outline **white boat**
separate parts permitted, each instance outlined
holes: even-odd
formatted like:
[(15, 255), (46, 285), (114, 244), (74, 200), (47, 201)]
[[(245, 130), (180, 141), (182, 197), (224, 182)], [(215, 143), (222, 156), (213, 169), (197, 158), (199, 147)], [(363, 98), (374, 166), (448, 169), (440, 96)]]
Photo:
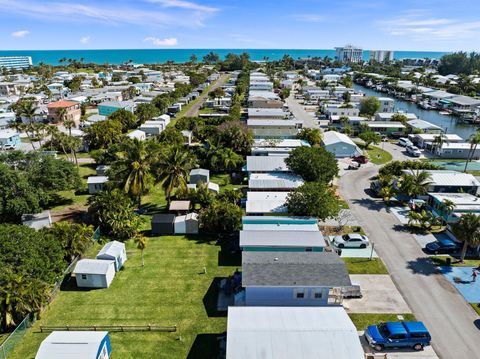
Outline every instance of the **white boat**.
[(444, 115), (450, 115), (450, 113), (446, 111), (439, 111), (439, 114)]

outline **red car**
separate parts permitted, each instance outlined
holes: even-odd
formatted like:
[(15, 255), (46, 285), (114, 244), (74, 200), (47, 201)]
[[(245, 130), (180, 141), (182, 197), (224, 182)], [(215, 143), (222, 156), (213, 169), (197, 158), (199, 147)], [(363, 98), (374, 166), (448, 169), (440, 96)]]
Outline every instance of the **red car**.
[(365, 156), (363, 155), (353, 156), (353, 161), (357, 162), (361, 164), (365, 164), (368, 163), (368, 158)]

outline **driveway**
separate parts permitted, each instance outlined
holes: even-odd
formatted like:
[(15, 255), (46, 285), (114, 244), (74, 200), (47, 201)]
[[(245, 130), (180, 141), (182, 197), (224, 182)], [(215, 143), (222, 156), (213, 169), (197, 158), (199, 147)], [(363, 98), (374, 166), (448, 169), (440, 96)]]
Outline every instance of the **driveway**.
[[(413, 160), (424, 159), (425, 155), (422, 154), (421, 156), (416, 158), (414, 157), (409, 156), (406, 152), (406, 151), (405, 147), (399, 146), (399, 145), (388, 142), (383, 142), (377, 146), (392, 154), (393, 160), (398, 160), (402, 161), (407, 160)], [(423, 150), (421, 150), (422, 152), (423, 154)]]
[(349, 204), (351, 210), (371, 240), (376, 244), (375, 249), (386, 265), (396, 286), (418, 319), (425, 323), (432, 335), (434, 348), (441, 358), (457, 359), (462, 358), (480, 358), (479, 344), (480, 340), (480, 318), (449, 282), (440, 274), (436, 273), (435, 268), (429, 261), (414, 238), (404, 227), (393, 214), (389, 213), (380, 199), (374, 199), (369, 196), (369, 190), (370, 178), (377, 174), (378, 167), (366, 167), (352, 173), (346, 173), (340, 180), (340, 192), (342, 196)]
[(360, 298), (344, 299), (343, 303), (348, 313), (390, 313), (394, 314), (399, 313), (410, 313), (412, 312), (400, 293), (395, 286), (389, 275), (350, 275), (350, 278), (353, 284), (360, 285), (361, 291), (363, 296)]
[(294, 99), (294, 92), (296, 91), (291, 91), (290, 96), (284, 100), (296, 119), (303, 121), (303, 128), (319, 128), (315, 115), (315, 113), (309, 112), (305, 110), (304, 106)]
[(212, 85), (208, 92), (203, 92), (189, 110), (185, 112), (184, 117), (192, 117), (197, 116), (199, 110), (202, 106), (208, 97), (208, 94), (218, 88), (225, 84), (225, 83), (228, 79), (230, 75), (228, 74), (222, 74), (218, 80)]

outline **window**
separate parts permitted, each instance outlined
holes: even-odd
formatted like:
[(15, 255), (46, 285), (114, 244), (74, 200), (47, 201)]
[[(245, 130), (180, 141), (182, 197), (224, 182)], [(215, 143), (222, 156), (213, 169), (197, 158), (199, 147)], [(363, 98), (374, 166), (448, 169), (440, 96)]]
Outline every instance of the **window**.
[(405, 335), (403, 334), (392, 334), (391, 336), (390, 334), (390, 339), (395, 340), (400, 340), (405, 339)]
[(295, 292), (295, 298), (300, 299), (304, 299), (305, 297), (305, 290), (303, 289), (296, 289)]
[(315, 299), (322, 299), (323, 295), (322, 290), (320, 289), (314, 289), (312, 294), (312, 298)]
[(82, 274), (81, 277), (82, 280), (86, 280), (87, 279), (87, 275), (86, 274)]
[(311, 247), (306, 247), (305, 251), (308, 252), (312, 252), (313, 250), (313, 248)]

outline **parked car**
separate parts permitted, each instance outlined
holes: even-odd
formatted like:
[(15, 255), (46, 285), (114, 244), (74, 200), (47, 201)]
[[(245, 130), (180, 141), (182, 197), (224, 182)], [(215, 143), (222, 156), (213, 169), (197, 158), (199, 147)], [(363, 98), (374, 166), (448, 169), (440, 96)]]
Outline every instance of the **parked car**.
[(369, 245), (369, 241), (367, 237), (364, 235), (359, 234), (355, 233), (349, 233), (351, 234), (347, 234), (339, 236), (335, 236), (333, 240), (333, 245), (339, 248), (365, 248)]
[(431, 341), (431, 337), (423, 322), (388, 322), (377, 325), (368, 326), (365, 332), (365, 336), (370, 346), (379, 351), (385, 348), (411, 347), (415, 350), (423, 350), (424, 346), (430, 345)]
[(413, 146), (413, 143), (407, 138), (400, 138), (397, 144), (400, 146), (404, 147)]
[(16, 146), (13, 144), (4, 144), (2, 148), (4, 150), (15, 150)]
[(361, 164), (365, 164), (368, 163), (368, 157), (367, 157), (363, 155), (353, 156), (353, 161), (357, 162)]
[(448, 239), (441, 239), (427, 244), (425, 247), (426, 252), (432, 254), (452, 254), (457, 253), (460, 249), (460, 245), (452, 240)]
[(351, 162), (350, 162), (347, 169), (350, 170), (356, 170), (360, 168), (360, 163), (353, 161)]
[(420, 157), (421, 155), (421, 153), (418, 147), (411, 145), (413, 146), (407, 146), (406, 150), (408, 154), (414, 157)]

